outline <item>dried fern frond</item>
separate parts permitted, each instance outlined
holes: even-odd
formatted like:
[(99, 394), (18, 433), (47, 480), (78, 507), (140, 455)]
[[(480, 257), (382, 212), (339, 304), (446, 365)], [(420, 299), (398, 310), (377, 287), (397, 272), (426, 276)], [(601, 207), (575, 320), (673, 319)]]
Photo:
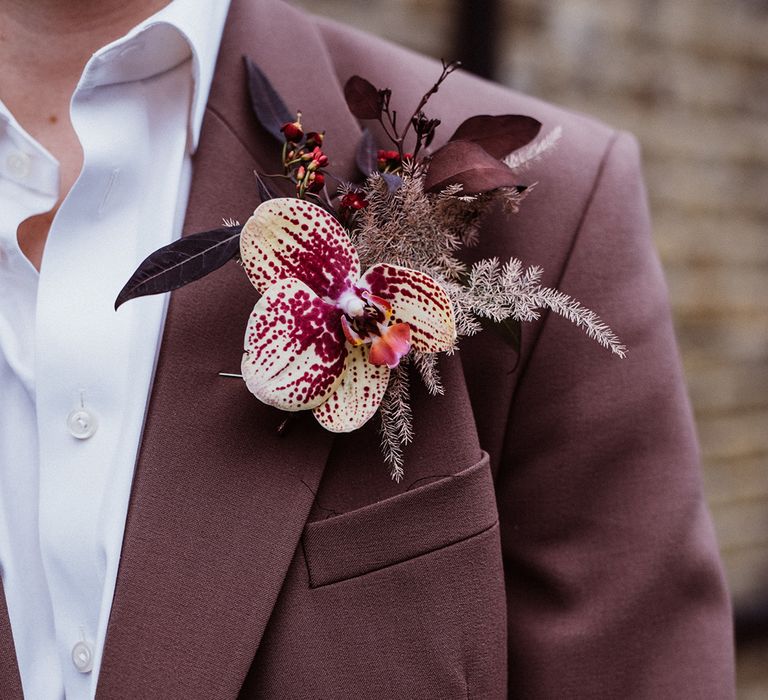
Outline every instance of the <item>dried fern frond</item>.
[(551, 288), (542, 287), (539, 291), (538, 298), (540, 304), (569, 320), (578, 327), (582, 328), (588, 336), (621, 358), (626, 358), (627, 348), (607, 325), (601, 319), (596, 313), (582, 306), (579, 302), (568, 295)]
[(510, 317), (519, 321), (531, 321), (539, 318), (541, 309), (548, 309), (562, 316), (584, 330), (588, 336), (620, 357), (625, 357), (627, 350), (610, 328), (597, 315), (566, 294), (541, 285), (542, 270), (534, 265), (526, 269), (518, 259), (512, 259), (502, 266), (497, 258), (479, 261), (472, 267), (469, 277), (467, 298), (473, 312), (479, 316), (498, 322)]
[[(469, 267), (457, 256), (460, 250), (478, 243), (483, 216), (497, 203), (506, 214), (515, 214), (532, 188), (502, 187), (478, 194), (465, 194), (460, 184), (449, 185), (437, 194), (424, 192), (426, 162), (406, 160), (399, 176), (371, 173), (362, 188), (367, 205), (356, 212), (350, 236), (357, 251), (362, 269), (381, 263), (399, 265), (427, 273), (444, 288), (453, 306), (457, 339), (473, 335), (481, 330), (480, 318), (496, 322), (537, 320), (544, 308), (561, 315), (583, 329), (591, 338), (621, 357), (625, 356), (627, 349), (597, 315), (566, 294), (541, 285), (542, 270), (535, 266), (526, 268), (520, 260), (512, 259), (503, 264), (496, 258), (482, 260)], [(442, 394), (444, 390), (440, 377), (437, 354), (413, 351), (391, 372), (388, 386), (380, 406), (382, 452), (394, 480), (399, 482), (403, 477), (404, 449), (413, 440), (413, 419), (411, 407), (409, 370), (413, 365), (430, 395)], [(540, 139), (509, 155), (504, 161), (512, 170), (523, 170), (556, 146), (563, 132), (559, 126)], [(352, 191), (352, 185), (340, 190), (342, 195)]]
[(395, 191), (391, 191), (385, 178), (374, 173), (367, 180), (365, 189), (368, 206), (359, 211), (355, 229), (350, 233), (363, 267), (382, 262), (418, 269), (428, 274), (448, 279), (458, 279), (466, 272), (466, 267), (456, 256), (456, 252), (462, 247), (461, 230), (442, 221), (430, 197), (423, 191), (423, 178), (404, 175), (401, 184)]
[(384, 458), (391, 468), (390, 474), (392, 479), (399, 483), (403, 477), (404, 448), (412, 442), (413, 436), (412, 413), (410, 401), (410, 389), (409, 366), (408, 358), (404, 358), (396, 368), (391, 371), (389, 383), (379, 409), (381, 423), (380, 427), (381, 447)]
[(438, 364), (438, 353), (427, 353), (413, 352), (413, 361), (414, 365), (418, 371), (427, 391), (432, 395), (444, 395), (444, 388), (441, 381)]
[(525, 169), (542, 158), (545, 154), (556, 146), (562, 137), (562, 127), (557, 126), (544, 136), (505, 157), (502, 161), (511, 169), (517, 171), (521, 171)]
[(501, 200), (504, 213), (509, 216), (518, 213), (521, 203), (530, 193), (536, 187), (537, 183), (533, 183), (521, 190), (514, 188), (501, 188), (497, 191), (497, 195)]
[(351, 183), (346, 181), (341, 181), (338, 187), (336, 195), (340, 199), (350, 193), (359, 191), (358, 187)]

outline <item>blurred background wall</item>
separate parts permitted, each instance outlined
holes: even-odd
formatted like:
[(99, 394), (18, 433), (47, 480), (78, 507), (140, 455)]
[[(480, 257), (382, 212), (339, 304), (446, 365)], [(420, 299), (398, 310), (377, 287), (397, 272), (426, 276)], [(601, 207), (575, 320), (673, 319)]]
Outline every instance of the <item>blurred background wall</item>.
[(367, 30), (436, 57), (462, 58), (466, 66), (516, 89), (598, 117), (638, 136), (642, 145), (657, 245), (667, 274), (682, 354), (702, 445), (704, 479), (737, 612), (740, 700), (768, 697), (768, 0), (327, 0), (291, 0), (312, 11)]

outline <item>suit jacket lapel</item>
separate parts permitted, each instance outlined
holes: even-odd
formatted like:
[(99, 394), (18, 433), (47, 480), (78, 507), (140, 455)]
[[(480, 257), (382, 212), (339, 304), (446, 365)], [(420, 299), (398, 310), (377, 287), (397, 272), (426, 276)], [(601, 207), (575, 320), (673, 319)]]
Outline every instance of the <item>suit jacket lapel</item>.
[[(284, 415), (257, 402), (239, 380), (218, 377), (220, 371), (239, 372), (244, 327), (257, 296), (239, 267), (232, 264), (172, 295), (130, 503), (121, 562), (99, 678), (98, 697), (215, 697), (236, 695), (256, 652), (313, 501), (332, 440), (307, 414), (297, 417), (285, 436), (277, 434)], [(303, 108), (313, 127), (326, 128), (338, 146), (331, 151), (337, 173), (348, 175), (359, 128), (344, 108), (342, 93), (314, 27), (292, 8), (271, 2), (233, 0), (198, 150), (185, 227), (186, 232), (218, 226), (223, 215), (246, 219), (258, 202), (253, 169), (276, 171), (278, 145), (258, 127), (249, 110), (242, 56), (247, 53), (269, 76), (290, 107)]]

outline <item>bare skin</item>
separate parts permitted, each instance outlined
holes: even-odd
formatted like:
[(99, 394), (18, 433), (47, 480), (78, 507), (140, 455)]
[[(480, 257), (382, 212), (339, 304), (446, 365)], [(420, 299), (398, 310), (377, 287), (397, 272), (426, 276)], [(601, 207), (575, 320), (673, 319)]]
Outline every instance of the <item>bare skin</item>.
[(39, 271), (48, 233), (56, 212), (80, 173), (83, 162), (82, 149), (70, 120), (69, 102), (85, 65), (95, 51), (126, 33), (130, 28), (168, 4), (169, 0), (14, 0), (0, 0), (0, 94), (0, 98), (30, 135), (39, 141), (60, 162), (60, 198), (51, 211), (25, 219), (17, 229), (20, 248)]

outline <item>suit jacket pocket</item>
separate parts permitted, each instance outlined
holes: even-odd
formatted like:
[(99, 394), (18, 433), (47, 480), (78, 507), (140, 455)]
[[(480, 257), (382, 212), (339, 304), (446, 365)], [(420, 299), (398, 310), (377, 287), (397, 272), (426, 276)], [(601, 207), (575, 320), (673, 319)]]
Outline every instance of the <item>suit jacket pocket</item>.
[(309, 573), (310, 586), (314, 588), (365, 574), (440, 549), (478, 534), (492, 527), (498, 520), (492, 477), (490, 472), (488, 455), (484, 454), (479, 462), (466, 470), (380, 502), (325, 520), (307, 523), (303, 535), (303, 547)]

